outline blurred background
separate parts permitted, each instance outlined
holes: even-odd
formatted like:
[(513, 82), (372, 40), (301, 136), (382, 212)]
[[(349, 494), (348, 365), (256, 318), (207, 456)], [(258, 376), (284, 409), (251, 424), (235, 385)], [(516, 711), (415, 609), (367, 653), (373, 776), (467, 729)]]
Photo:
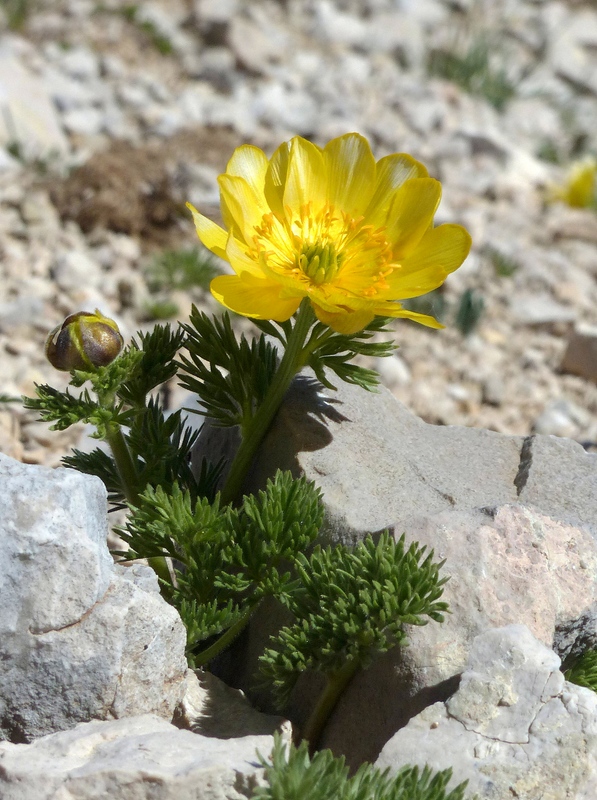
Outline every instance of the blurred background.
[[(571, 437), (590, 450), (597, 449), (597, 214), (595, 183), (597, 144), (597, 3), (556, 0), (249, 0), (157, 0), (135, 3), (107, 0), (0, 0), (0, 451), (30, 463), (55, 464), (81, 436), (82, 428), (54, 434), (10, 398), (33, 394), (35, 382), (64, 387), (67, 379), (43, 360), (47, 332), (73, 311), (99, 309), (119, 323), (125, 339), (159, 321), (185, 319), (193, 302), (209, 312), (218, 310), (207, 289), (211, 277), (225, 267), (199, 247), (185, 201), (218, 220), (217, 178), (235, 147), (249, 141), (271, 153), (284, 140), (298, 133), (320, 144), (350, 130), (367, 136), (377, 158), (392, 152), (411, 152), (444, 186), (437, 222), (459, 222), (470, 230), (474, 244), (470, 257), (441, 290), (409, 302), (412, 308), (440, 316), (447, 328), (436, 332), (401, 320), (394, 325), (399, 351), (376, 365), (386, 386), (426, 422), (483, 427), (510, 434), (540, 433)], [(174, 386), (168, 395), (174, 407), (187, 401)], [(251, 331), (250, 322), (238, 319), (239, 330)]]

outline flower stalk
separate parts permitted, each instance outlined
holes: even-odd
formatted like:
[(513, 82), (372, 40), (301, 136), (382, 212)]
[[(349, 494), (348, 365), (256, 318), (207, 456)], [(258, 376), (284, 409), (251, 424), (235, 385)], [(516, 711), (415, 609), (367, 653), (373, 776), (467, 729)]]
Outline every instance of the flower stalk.
[(105, 440), (109, 447), (114, 458), (126, 499), (132, 505), (138, 505), (139, 499), (139, 490), (137, 469), (127, 444), (120, 425), (113, 423), (109, 423), (106, 427), (106, 433)]
[(221, 495), (222, 504), (233, 502), (238, 498), (247, 474), (256, 453), (276, 414), (293, 379), (305, 364), (304, 344), (314, 319), (313, 313), (307, 300), (303, 300), (299, 308), (293, 329), (289, 336), (284, 354), (265, 398), (252, 420), (234, 459)]

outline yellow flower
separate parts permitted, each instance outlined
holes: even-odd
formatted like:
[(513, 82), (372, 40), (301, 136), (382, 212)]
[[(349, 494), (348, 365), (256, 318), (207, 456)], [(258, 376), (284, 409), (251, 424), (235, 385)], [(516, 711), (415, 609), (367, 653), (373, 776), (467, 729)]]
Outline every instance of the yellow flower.
[(233, 311), (252, 318), (285, 321), (293, 315), (304, 297), (308, 297), (319, 320), (341, 333), (355, 333), (370, 323), (375, 316), (406, 317), (434, 328), (443, 327), (432, 317), (404, 309), (397, 300), (415, 297), (437, 288), (465, 260), (470, 248), (470, 236), (462, 226), (445, 224), (433, 228), (433, 217), (441, 198), (440, 182), (429, 177), (426, 168), (407, 154), (393, 154), (376, 162), (365, 139), (354, 132), (330, 141), (323, 149), (298, 136), (280, 146), (269, 161), (260, 149), (245, 144), (235, 151), (224, 174), (219, 177), (222, 215), (227, 231), (191, 208), (199, 237), (207, 248), (230, 263), (236, 274), (216, 277), (209, 287), (218, 301)]
[(583, 160), (573, 163), (566, 181), (563, 186), (552, 187), (550, 194), (550, 200), (559, 200), (572, 207), (585, 208), (593, 205), (595, 201), (595, 179), (597, 171), (597, 161), (592, 157), (588, 157)]

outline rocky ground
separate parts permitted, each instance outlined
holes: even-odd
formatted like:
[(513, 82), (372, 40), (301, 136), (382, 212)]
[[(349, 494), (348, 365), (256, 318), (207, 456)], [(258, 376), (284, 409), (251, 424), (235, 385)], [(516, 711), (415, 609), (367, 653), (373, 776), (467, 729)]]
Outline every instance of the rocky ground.
[[(473, 235), (474, 249), (464, 266), (448, 280), (444, 293), (428, 302), (444, 305), (447, 328), (437, 333), (406, 322), (396, 324), (399, 355), (378, 365), (384, 381), (407, 406), (428, 422), (483, 427), (510, 434), (548, 433), (576, 439), (590, 449), (597, 443), (597, 365), (583, 357), (572, 375), (561, 368), (568, 343), (583, 326), (597, 323), (597, 213), (548, 201), (551, 185), (563, 182), (572, 160), (597, 152), (597, 10), (594, 3), (518, 0), (345, 0), (166, 0), (133, 5), (114, 0), (46, 0), (43, 4), (2, 0), (5, 28), (0, 50), (0, 395), (33, 394), (35, 382), (65, 383), (43, 358), (45, 334), (72, 311), (97, 308), (116, 319), (126, 337), (164, 313), (164, 299), (175, 303), (184, 317), (192, 301), (212, 309), (216, 306), (202, 287), (156, 295), (147, 276), (155, 257), (166, 249), (179, 251), (195, 247), (195, 235), (183, 202), (188, 200), (217, 218), (217, 177), (235, 146), (250, 141), (270, 151), (296, 133), (320, 142), (354, 129), (368, 137), (377, 156), (403, 150), (422, 160), (443, 184), (444, 196), (437, 220), (463, 223)], [(16, 402), (0, 405), (0, 451), (24, 461), (54, 465), (81, 435), (80, 429), (51, 434)], [(485, 302), (475, 330), (465, 336), (453, 321), (466, 289)]]

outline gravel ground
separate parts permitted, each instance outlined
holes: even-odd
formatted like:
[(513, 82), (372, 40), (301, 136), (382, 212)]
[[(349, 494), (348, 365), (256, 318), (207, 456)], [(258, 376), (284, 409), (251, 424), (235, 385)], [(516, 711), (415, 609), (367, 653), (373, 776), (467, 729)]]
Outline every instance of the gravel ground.
[[(208, 0), (128, 3), (85, 0), (51, 0), (31, 5), (26, 19), (15, 19), (15, 3), (4, 1), (5, 29), (0, 44), (0, 395), (33, 394), (35, 382), (66, 383), (43, 359), (46, 332), (73, 311), (98, 307), (117, 320), (125, 337), (151, 325), (152, 292), (147, 272), (159, 252), (193, 248), (197, 241), (183, 203), (188, 200), (218, 219), (217, 177), (236, 145), (250, 141), (270, 152), (282, 141), (298, 133), (320, 143), (353, 129), (367, 135), (377, 157), (403, 150), (422, 160), (444, 186), (438, 220), (464, 223), (474, 238), (472, 254), (432, 302), (445, 306), (446, 330), (435, 332), (404, 321), (396, 324), (397, 355), (378, 364), (384, 383), (410, 408), (429, 422), (484, 427), (512, 434), (546, 433), (574, 438), (590, 449), (597, 440), (597, 358), (581, 357), (573, 375), (561, 368), (569, 342), (597, 321), (597, 212), (549, 201), (550, 187), (564, 180), (572, 161), (597, 152), (597, 11), (592, 3), (440, 0)], [(0, 405), (0, 450), (26, 462), (53, 464), (81, 437), (82, 428), (54, 434), (14, 403)], [(485, 304), (475, 329), (465, 336), (454, 323), (455, 314), (467, 289)], [(194, 302), (209, 310), (216, 305), (202, 288), (169, 294), (183, 317)]]

